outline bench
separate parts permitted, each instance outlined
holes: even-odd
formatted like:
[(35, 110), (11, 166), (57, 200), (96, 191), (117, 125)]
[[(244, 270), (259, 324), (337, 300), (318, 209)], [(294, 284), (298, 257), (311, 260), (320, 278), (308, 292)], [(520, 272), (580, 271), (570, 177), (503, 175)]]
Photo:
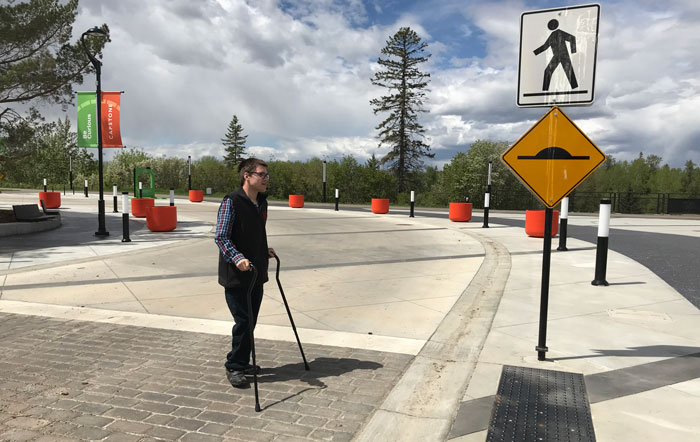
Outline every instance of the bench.
[(41, 198), (40, 203), (44, 215), (58, 215), (59, 213), (59, 211), (53, 210), (47, 210), (47, 208), (44, 200), (42, 199)]
[(31, 222), (49, 220), (55, 217), (52, 215), (46, 215), (40, 210), (36, 204), (27, 204), (25, 205), (13, 205), (13, 210), (16, 221), (21, 222), (27, 221)]

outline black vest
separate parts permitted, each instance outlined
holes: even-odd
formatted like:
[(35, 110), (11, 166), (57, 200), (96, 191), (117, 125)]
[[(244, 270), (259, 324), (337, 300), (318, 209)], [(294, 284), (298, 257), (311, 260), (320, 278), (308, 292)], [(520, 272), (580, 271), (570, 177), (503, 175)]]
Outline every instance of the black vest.
[[(232, 206), (234, 210), (234, 219), (230, 239), (235, 248), (254, 264), (258, 273), (256, 285), (261, 285), (268, 280), (268, 247), (265, 227), (268, 207), (265, 195), (259, 193), (257, 199), (258, 207), (256, 207), (241, 188), (227, 195), (232, 201)], [(219, 284), (227, 288), (249, 287), (253, 275), (252, 271), (242, 272), (232, 263), (227, 262), (220, 251), (219, 256), (219, 267), (218, 276)]]

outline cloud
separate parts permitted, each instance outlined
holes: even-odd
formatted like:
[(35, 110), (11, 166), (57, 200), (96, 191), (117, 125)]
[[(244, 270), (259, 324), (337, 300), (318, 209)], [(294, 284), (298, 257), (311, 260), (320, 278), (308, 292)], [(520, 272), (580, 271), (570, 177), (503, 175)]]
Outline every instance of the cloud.
[[(110, 26), (112, 41), (104, 51), (103, 90), (122, 90), (122, 132), (126, 145), (143, 147), (148, 153), (199, 157), (205, 155), (224, 156), (220, 142), (233, 115), (237, 115), (248, 137), (249, 153), (289, 160), (352, 155), (362, 161), (374, 153), (381, 155), (375, 128), (384, 115), (374, 115), (368, 102), (384, 92), (369, 81), (378, 66), (375, 61), (388, 38), (402, 26), (411, 26), (428, 44), (431, 60), (422, 67), (432, 75), (425, 114), (420, 116), (439, 165), (477, 139), (516, 141), (547, 109), (521, 109), (516, 106), (520, 14), (525, 11), (562, 5), (549, 0), (523, 1), (430, 0), (397, 2), (322, 0), (208, 0), (204, 1), (170, 0), (102, 2), (97, 0), (82, 0), (74, 29), (76, 39), (84, 29), (105, 22)], [(680, 0), (666, 2), (621, 0), (602, 5), (596, 81), (596, 102), (590, 107), (566, 108), (566, 113), (604, 150), (621, 159), (634, 159), (639, 151), (658, 155), (675, 167), (690, 159), (700, 164), (697, 123), (700, 61), (700, 1)], [(95, 81), (88, 77), (80, 90), (92, 90)], [(46, 115), (62, 115), (60, 109), (51, 109)]]

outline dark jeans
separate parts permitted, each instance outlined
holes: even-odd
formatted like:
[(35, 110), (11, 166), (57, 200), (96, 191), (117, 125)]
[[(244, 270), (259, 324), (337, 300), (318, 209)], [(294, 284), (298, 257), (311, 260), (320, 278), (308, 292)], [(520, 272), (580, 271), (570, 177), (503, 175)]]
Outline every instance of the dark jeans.
[[(236, 324), (232, 327), (232, 349), (227, 355), (227, 360), (224, 366), (229, 370), (243, 370), (250, 362), (250, 356), (251, 350), (249, 328), (250, 322), (249, 317), (247, 299), (248, 286), (243, 288), (225, 288), (225, 295), (227, 304)], [(255, 327), (263, 296), (263, 284), (254, 286), (251, 296), (253, 315), (252, 326)]]

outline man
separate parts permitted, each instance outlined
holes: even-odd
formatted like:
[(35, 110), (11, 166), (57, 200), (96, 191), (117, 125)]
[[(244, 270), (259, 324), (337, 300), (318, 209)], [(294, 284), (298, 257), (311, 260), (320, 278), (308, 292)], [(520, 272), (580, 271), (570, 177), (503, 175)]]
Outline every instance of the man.
[[(263, 285), (268, 279), (268, 259), (275, 256), (273, 248), (268, 248), (265, 226), (267, 217), (267, 202), (264, 194), (269, 178), (266, 162), (255, 158), (250, 158), (241, 162), (237, 168), (241, 187), (225, 196), (220, 206), (217, 219), (217, 226), (214, 240), (220, 250), (219, 257), (218, 280), (225, 289), (226, 302), (235, 322), (232, 331), (232, 347), (225, 364), (227, 378), (234, 388), (249, 388), (249, 382), (245, 375), (252, 375), (254, 370), (260, 371), (260, 367), (253, 367), (250, 363), (251, 349), (249, 335), (249, 327), (255, 327), (263, 295)], [(257, 278), (251, 294), (253, 318), (249, 318), (247, 299), (247, 292), (252, 281), (251, 263), (257, 270)]]

